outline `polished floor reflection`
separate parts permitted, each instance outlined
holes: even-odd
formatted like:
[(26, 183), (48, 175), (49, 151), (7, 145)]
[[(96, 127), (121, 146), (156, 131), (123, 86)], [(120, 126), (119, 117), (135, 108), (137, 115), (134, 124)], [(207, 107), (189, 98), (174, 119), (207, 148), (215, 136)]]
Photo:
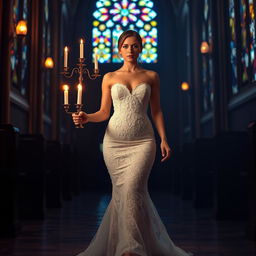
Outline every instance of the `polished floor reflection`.
[[(62, 209), (47, 210), (47, 218), (43, 221), (28, 221), (24, 222), (21, 232), (16, 239), (0, 239), (0, 256), (74, 256), (79, 252), (85, 249), (96, 231), (100, 223), (111, 196), (110, 194), (105, 194), (92, 192), (74, 198), (69, 202), (65, 202)], [(256, 242), (247, 240), (245, 236), (245, 223), (228, 221), (222, 222), (216, 222), (213, 217), (211, 209), (203, 210), (193, 209), (191, 201), (183, 201), (176, 197), (166, 192), (150, 192), (151, 196), (166, 227), (172, 239), (176, 245), (186, 250), (194, 252), (196, 256), (251, 256), (256, 255)]]

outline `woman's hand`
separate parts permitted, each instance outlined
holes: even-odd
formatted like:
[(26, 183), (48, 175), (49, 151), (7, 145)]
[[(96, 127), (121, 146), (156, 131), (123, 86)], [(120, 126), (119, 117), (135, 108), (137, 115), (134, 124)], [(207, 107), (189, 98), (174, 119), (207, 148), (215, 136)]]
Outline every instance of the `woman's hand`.
[(163, 162), (170, 158), (171, 152), (171, 150), (166, 140), (162, 140), (160, 146), (163, 159), (162, 157), (161, 162)]
[(88, 118), (87, 114), (85, 112), (81, 111), (77, 114), (78, 113), (73, 113), (72, 115), (73, 121), (75, 125), (84, 124), (88, 122), (89, 121)]

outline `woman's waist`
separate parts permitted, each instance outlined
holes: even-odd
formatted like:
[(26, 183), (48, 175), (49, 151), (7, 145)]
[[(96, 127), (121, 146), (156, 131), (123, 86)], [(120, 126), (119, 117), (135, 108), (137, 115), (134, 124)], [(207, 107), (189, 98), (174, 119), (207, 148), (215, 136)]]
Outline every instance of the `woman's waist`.
[(147, 138), (154, 138), (154, 133), (152, 125), (150, 120), (147, 115), (143, 115), (124, 118), (122, 117), (113, 115), (110, 119), (107, 128), (106, 132), (110, 137), (118, 139), (122, 139), (133, 140)]
[(123, 111), (124, 112), (119, 111), (115, 111), (111, 117), (110, 118), (109, 122), (114, 122), (120, 120), (120, 121), (129, 122), (136, 122), (138, 120), (143, 120), (149, 122), (150, 122), (150, 120), (147, 114), (147, 112), (138, 112), (140, 113), (132, 112), (128, 112), (130, 113)]

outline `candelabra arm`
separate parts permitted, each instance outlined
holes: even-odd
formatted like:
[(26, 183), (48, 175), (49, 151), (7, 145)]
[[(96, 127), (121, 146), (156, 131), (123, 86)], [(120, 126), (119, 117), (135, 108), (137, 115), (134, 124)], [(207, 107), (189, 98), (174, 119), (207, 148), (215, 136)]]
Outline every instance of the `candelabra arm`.
[(69, 74), (68, 71), (60, 72), (67, 78), (71, 78), (74, 74), (75, 73), (79, 73), (79, 68), (73, 68)]
[(100, 74), (99, 73), (95, 73), (91, 75), (89, 70), (86, 68), (85, 67), (84, 72), (86, 72), (88, 76), (91, 80), (95, 80), (96, 78), (100, 76)]

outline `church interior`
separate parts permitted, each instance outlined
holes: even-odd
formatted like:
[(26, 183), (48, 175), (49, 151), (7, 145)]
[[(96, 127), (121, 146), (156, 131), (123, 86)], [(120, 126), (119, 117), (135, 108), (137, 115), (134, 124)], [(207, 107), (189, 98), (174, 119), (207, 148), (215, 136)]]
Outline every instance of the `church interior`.
[(160, 141), (156, 130), (157, 154), (148, 182), (149, 192), (162, 220), (175, 244), (197, 256), (256, 256), (256, 23), (255, 18), (256, 0), (7, 0), (0, 0), (0, 213), (0, 256), (74, 256), (86, 248), (97, 230), (111, 197), (111, 181), (102, 155), (102, 141), (108, 121), (86, 124), (82, 127), (75, 127), (70, 113), (82, 110), (90, 114), (99, 110), (101, 102), (101, 85), (104, 74), (121, 68), (122, 60), (118, 54), (117, 41), (120, 34), (129, 29), (137, 31), (141, 35), (144, 47), (138, 61), (143, 68), (156, 71), (159, 75), (161, 101), (168, 141), (172, 150), (170, 159), (161, 164)]

